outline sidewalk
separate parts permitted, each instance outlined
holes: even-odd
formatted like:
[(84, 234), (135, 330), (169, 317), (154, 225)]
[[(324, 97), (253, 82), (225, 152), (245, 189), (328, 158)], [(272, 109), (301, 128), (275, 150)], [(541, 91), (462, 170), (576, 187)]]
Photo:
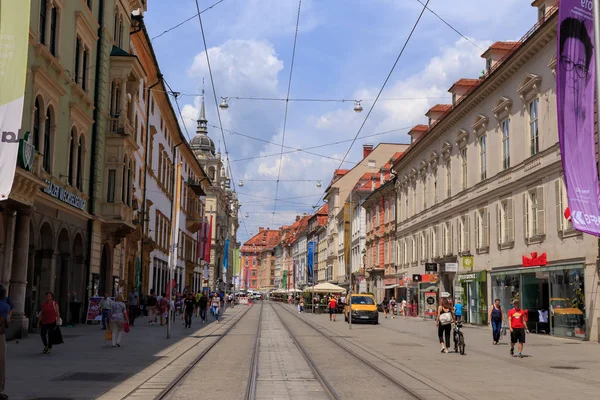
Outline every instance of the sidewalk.
[[(11, 400), (59, 399), (72, 400), (94, 399), (150, 365), (162, 357), (166, 349), (177, 344), (187, 337), (200, 335), (203, 330), (213, 322), (212, 316), (207, 312), (207, 323), (202, 324), (200, 318), (193, 317), (191, 329), (185, 329), (181, 316), (175, 317), (170, 339), (166, 339), (166, 326), (149, 326), (145, 317), (138, 318), (128, 334), (124, 334), (120, 348), (112, 348), (110, 343), (104, 340), (105, 331), (97, 325), (81, 325), (61, 328), (65, 343), (54, 347), (51, 355), (42, 354), (43, 346), (39, 334), (30, 334), (27, 339), (16, 340), (7, 342), (7, 362), (6, 393)], [(230, 318), (226, 309), (220, 320)]]

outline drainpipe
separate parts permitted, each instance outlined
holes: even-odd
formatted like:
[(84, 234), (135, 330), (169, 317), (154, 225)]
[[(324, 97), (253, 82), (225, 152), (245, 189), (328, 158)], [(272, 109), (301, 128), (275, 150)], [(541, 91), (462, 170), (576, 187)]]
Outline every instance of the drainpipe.
[[(96, 62), (95, 69), (94, 104), (91, 149), (89, 191), (88, 213), (93, 216), (88, 221), (88, 244), (85, 277), (86, 275), (87, 283), (83, 303), (86, 311), (90, 295), (90, 287), (91, 259), (93, 240), (93, 230), (94, 226), (93, 221), (95, 213), (96, 199), (96, 174), (95, 167), (97, 163), (97, 140), (99, 135), (98, 130), (98, 121), (100, 117), (100, 109), (99, 105), (101, 90), (101, 79), (99, 79), (102, 69), (102, 64), (101, 59), (104, 36), (103, 27), (104, 29), (104, 12), (105, 4), (104, 0), (99, 0), (99, 13), (98, 20), (99, 24), (98, 33)], [(87, 323), (87, 316), (84, 322)]]

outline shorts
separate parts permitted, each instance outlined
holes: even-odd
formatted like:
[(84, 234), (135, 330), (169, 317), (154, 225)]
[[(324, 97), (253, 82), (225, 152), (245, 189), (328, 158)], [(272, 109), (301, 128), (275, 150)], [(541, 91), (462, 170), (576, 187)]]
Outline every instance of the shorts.
[(524, 344), (526, 339), (525, 330), (524, 328), (513, 328), (513, 330), (511, 333), (511, 342), (512, 344), (516, 344), (518, 342), (522, 344)]
[(329, 314), (336, 314), (337, 310), (334, 308), (329, 308)]

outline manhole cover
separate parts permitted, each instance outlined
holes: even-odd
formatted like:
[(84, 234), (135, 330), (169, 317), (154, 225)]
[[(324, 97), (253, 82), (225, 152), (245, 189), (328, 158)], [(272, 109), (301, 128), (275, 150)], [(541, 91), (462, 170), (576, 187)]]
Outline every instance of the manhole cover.
[(569, 370), (577, 370), (581, 368), (573, 366), (568, 366), (567, 365), (563, 366), (551, 366), (550, 368), (554, 369)]
[(106, 382), (115, 382), (123, 380), (131, 374), (124, 373), (102, 373), (80, 372), (77, 372), (64, 375), (55, 379), (55, 381), (83, 381)]

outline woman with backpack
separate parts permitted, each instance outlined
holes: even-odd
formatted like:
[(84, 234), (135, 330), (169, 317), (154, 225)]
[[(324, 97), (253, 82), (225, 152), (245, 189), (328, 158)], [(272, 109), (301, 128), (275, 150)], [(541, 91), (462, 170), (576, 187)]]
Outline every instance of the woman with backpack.
[(437, 316), (436, 321), (436, 326), (438, 329), (438, 335), (441, 346), (442, 347), (441, 352), (444, 353), (448, 353), (448, 349), (450, 346), (450, 340), (451, 326), (455, 319), (452, 309), (447, 298), (444, 298), (441, 305), (438, 308)]
[(499, 343), (501, 335), (501, 331), (505, 318), (500, 303), (500, 299), (495, 299), (494, 303), (491, 308), (488, 315), (488, 325), (491, 324), (493, 333), (493, 344), (496, 345)]

